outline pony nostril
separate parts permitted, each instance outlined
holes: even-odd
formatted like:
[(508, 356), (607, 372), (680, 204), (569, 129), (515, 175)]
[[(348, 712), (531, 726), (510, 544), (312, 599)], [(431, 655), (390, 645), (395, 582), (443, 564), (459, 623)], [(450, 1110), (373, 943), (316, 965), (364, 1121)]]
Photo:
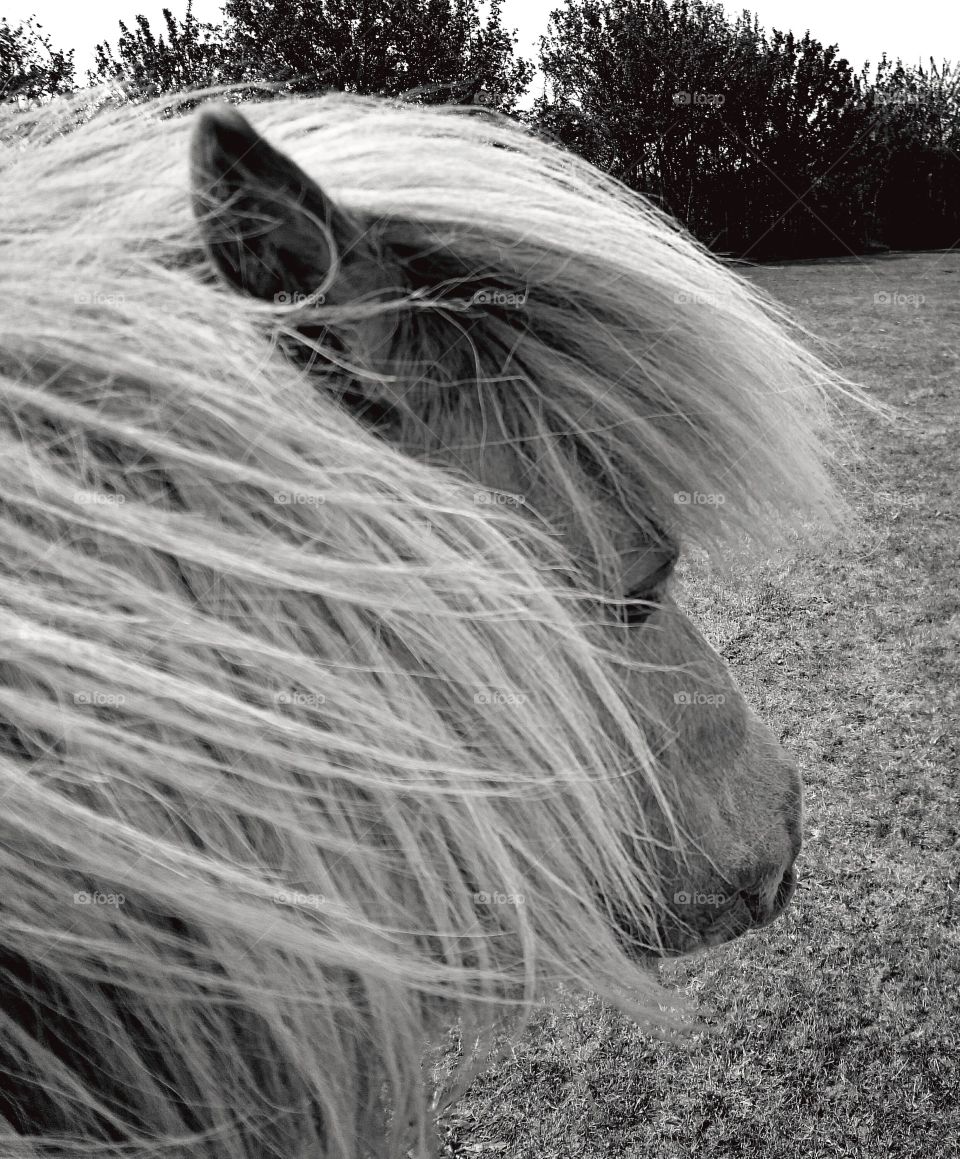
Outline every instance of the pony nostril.
[(765, 925), (771, 922), (787, 908), (795, 890), (798, 881), (792, 864), (786, 872), (767, 875), (754, 888), (741, 890), (739, 894), (749, 910), (751, 917), (756, 925)]
[(763, 913), (764, 907), (762, 898), (759, 893), (743, 890), (739, 895), (743, 900), (747, 906), (752, 920), (755, 925), (763, 924)]

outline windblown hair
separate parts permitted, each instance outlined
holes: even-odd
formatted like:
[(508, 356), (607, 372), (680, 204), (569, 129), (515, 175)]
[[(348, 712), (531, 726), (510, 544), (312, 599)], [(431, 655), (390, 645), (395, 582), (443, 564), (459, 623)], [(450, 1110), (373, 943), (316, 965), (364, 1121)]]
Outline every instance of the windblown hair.
[[(430, 462), (437, 438), (522, 457), (582, 525), (600, 566), (582, 586), (601, 584), (610, 550), (595, 501), (596, 464), (624, 481), (618, 501), (639, 520), (710, 545), (791, 505), (837, 510), (817, 433), (830, 374), (783, 331), (774, 312), (635, 195), (503, 120), (340, 97), (244, 105), (245, 111), (397, 251), (449, 264), (449, 278), (527, 295), (523, 344), (507, 314), (492, 308), (467, 364), (447, 363), (434, 338), (466, 305), (412, 287), (390, 299), (314, 308), (346, 353), (309, 375), (280, 349), (301, 309), (229, 294), (211, 277), (189, 203), (187, 118), (157, 116), (160, 106), (102, 112), (73, 129), (76, 107), (64, 101), (0, 125), (0, 851), (0, 1151), (6, 1156), (343, 1157), (429, 1149), (432, 1124), (423, 1047), (459, 1018), (467, 1037), (528, 1008), (557, 981), (593, 990), (639, 1018), (657, 1006), (655, 983), (615, 937), (600, 897), (615, 897), (639, 929), (651, 926), (660, 899), (646, 862), (642, 794), (665, 799), (636, 705), (626, 702), (619, 663), (590, 629), (559, 542), (521, 512), (478, 502), (469, 460), (461, 474)], [(398, 447), (370, 432), (338, 403), (337, 386), (350, 377), (350, 334), (371, 318), (393, 312), (411, 374), (362, 381), (400, 417)], [(674, 491), (724, 491), (724, 525), (708, 507), (673, 503)], [(480, 894), (523, 895), (523, 904), (484, 904)]]

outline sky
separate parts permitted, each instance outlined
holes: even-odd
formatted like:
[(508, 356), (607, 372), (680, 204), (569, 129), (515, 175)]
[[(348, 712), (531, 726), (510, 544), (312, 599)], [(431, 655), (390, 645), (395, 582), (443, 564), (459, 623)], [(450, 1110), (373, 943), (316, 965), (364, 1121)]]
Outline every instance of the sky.
[[(864, 61), (877, 62), (884, 50), (894, 60), (898, 55), (907, 63), (926, 62), (927, 58), (960, 60), (960, 4), (952, 0), (810, 0), (728, 0), (723, 5), (733, 17), (745, 7), (756, 13), (762, 26), (803, 34), (808, 28), (815, 38), (826, 44), (838, 43), (840, 51), (858, 72)], [(119, 19), (131, 25), (138, 12), (147, 15), (155, 31), (161, 31), (164, 0), (97, 0), (89, 7), (74, 0), (3, 0), (1, 13), (13, 24), (34, 14), (57, 48), (74, 48), (78, 82), (84, 82), (86, 69), (92, 65), (94, 44), (105, 39), (116, 44)], [(536, 38), (546, 30), (550, 12), (561, 5), (557, 0), (504, 0), (504, 23), (518, 32), (518, 47), (522, 55), (536, 59)], [(222, 6), (218, 0), (195, 0), (194, 11), (201, 20), (219, 22)], [(186, 0), (165, 0), (175, 15), (181, 18), (186, 10)]]

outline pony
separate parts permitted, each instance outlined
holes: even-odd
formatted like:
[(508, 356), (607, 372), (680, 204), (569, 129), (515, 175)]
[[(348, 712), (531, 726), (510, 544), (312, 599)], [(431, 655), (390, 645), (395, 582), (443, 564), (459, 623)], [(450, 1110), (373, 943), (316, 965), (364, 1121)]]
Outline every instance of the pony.
[(434, 1112), (423, 1052), (453, 1025), (489, 1044), (495, 1027), (516, 1035), (558, 984), (591, 991), (657, 1028), (668, 1023), (651, 960), (716, 945), (775, 920), (791, 901), (802, 834), (802, 789), (795, 762), (747, 705), (725, 666), (678, 605), (670, 585), (682, 547), (736, 560), (746, 532), (757, 545), (844, 519), (827, 432), (846, 383), (811, 351), (783, 313), (637, 194), (502, 115), (341, 95), (225, 103), (222, 90), (140, 105), (86, 112), (80, 97), (0, 119), (0, 987), (0, 1150), (6, 1156), (338, 1159), (432, 1153)]

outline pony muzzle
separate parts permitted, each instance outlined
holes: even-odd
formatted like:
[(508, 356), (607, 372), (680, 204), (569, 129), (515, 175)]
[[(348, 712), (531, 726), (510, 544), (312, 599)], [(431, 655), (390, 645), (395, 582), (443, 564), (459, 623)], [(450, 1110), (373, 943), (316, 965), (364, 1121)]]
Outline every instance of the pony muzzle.
[(769, 866), (754, 877), (748, 885), (738, 888), (726, 883), (717, 882), (695, 889), (681, 889), (674, 893), (671, 906), (657, 926), (658, 957), (674, 957), (720, 945), (775, 922), (789, 907), (797, 885), (797, 875), (792, 857), (788, 865)]

